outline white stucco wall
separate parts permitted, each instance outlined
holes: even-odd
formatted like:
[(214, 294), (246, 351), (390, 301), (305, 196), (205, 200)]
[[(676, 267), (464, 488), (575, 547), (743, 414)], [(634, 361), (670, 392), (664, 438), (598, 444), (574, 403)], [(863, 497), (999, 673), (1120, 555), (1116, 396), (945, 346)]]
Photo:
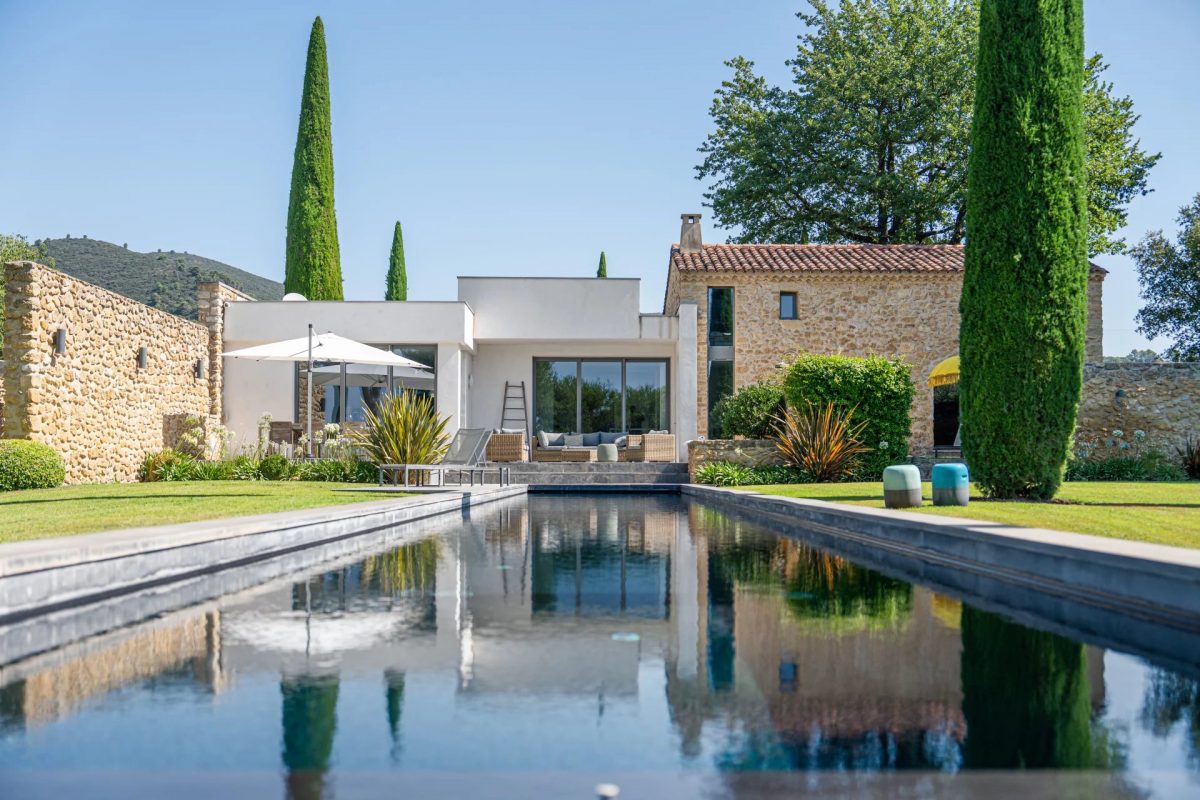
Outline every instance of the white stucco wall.
[(552, 278), (507, 278), (459, 277), (458, 282), (459, 299), (469, 304), (475, 315), (475, 336), (481, 340), (506, 341), (536, 341), (560, 339), (583, 340), (607, 340), (638, 339), (640, 331), (640, 279)]
[(456, 342), (468, 348), (473, 347), (473, 313), (466, 304), (458, 302), (400, 302), (368, 301), (322, 302), (251, 302), (230, 304), (226, 310), (225, 337), (227, 349), (305, 336), (310, 322), (318, 333), (329, 331), (366, 343), (415, 343)]

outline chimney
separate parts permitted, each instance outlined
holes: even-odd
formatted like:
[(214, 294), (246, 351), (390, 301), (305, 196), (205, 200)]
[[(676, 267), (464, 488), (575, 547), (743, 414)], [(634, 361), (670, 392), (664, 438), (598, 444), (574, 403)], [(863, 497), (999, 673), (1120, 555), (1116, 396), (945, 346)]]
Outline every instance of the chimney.
[(681, 215), (682, 222), (679, 243), (680, 253), (697, 253), (702, 252), (703, 248), (700, 223), (701, 213), (686, 213)]

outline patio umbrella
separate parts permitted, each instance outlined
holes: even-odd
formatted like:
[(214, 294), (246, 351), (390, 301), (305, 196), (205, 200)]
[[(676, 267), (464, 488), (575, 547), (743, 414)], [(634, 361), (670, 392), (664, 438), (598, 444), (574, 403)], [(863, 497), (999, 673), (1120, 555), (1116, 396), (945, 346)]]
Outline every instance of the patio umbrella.
[(930, 388), (958, 383), (960, 374), (959, 361), (958, 355), (946, 359), (935, 366), (928, 377), (927, 384)]
[[(315, 334), (310, 323), (307, 336), (225, 352), (223, 356), (268, 361), (307, 362), (309, 375), (313, 374), (313, 361), (337, 362), (343, 365), (350, 363), (424, 369), (420, 363), (389, 351), (367, 345), (332, 333)], [(307, 380), (307, 398), (306, 431), (310, 456), (312, 437), (312, 392), (313, 380)], [(347, 384), (343, 381), (343, 396)]]

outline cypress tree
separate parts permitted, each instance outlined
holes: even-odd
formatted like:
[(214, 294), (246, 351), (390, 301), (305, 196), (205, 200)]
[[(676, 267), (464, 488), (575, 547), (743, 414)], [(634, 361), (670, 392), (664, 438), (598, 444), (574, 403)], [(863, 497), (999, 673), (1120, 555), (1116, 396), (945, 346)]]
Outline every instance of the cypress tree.
[(1082, 105), (1084, 81), (1082, 0), (984, 0), (981, 8), (976, 92), (968, 173), (965, 272), (960, 308), (961, 397), (963, 450), (974, 478), (988, 495), (1051, 499), (1061, 482), (1075, 424), (1082, 383), (1086, 324), (1087, 258), (1086, 183)]
[(385, 299), (391, 301), (407, 301), (407, 280), (401, 223), (397, 221), (394, 228), (394, 233), (389, 262)]
[(603, 250), (600, 255), (598, 268), (596, 276), (598, 278), (607, 278), (606, 256)]
[(343, 292), (334, 203), (334, 185), (327, 59), (322, 19), (318, 16), (313, 23), (308, 50), (292, 176), (288, 215), (284, 291), (300, 293), (310, 300), (342, 300)]

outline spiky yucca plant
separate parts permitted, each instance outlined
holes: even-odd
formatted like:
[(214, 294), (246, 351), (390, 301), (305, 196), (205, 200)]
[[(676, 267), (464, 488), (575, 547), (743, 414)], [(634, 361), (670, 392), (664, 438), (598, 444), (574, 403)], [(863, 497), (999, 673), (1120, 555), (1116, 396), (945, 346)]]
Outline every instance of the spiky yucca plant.
[(397, 394), (386, 396), (375, 411), (366, 408), (366, 429), (355, 436), (357, 441), (375, 464), (433, 464), (441, 460), (450, 442), (446, 430), (449, 418), (438, 418), (432, 398), (419, 395), (409, 389)]
[(800, 471), (812, 482), (829, 482), (845, 479), (851, 475), (857, 463), (858, 456), (872, 450), (861, 443), (860, 437), (868, 422), (852, 423), (854, 408), (842, 409), (829, 402), (821, 407), (810, 403), (804, 410), (797, 412), (786, 408), (781, 416), (776, 416), (776, 447), (786, 461)]

